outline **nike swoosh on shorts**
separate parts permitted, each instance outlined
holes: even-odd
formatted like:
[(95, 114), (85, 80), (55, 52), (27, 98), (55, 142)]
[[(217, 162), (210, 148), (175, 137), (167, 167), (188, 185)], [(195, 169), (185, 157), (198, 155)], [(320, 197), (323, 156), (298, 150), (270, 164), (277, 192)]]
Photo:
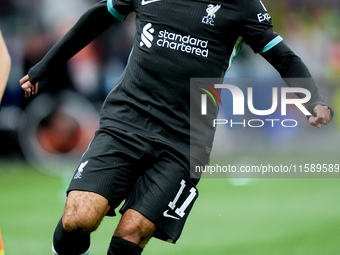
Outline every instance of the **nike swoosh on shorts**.
[(173, 216), (169, 214), (168, 213), (169, 210), (167, 210), (163, 212), (163, 216), (166, 217), (174, 219), (179, 220), (180, 218)]
[(161, 1), (162, 0), (142, 0), (141, 5), (146, 5), (150, 3)]

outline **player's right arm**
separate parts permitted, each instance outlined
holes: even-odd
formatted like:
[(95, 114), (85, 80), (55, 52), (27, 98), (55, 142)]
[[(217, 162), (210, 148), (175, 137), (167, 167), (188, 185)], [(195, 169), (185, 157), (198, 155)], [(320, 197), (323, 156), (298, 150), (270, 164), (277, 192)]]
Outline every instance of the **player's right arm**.
[[(260, 53), (280, 74), (288, 86), (293, 87), (299, 87), (307, 89), (311, 94), (311, 99), (304, 105), (312, 115), (308, 117), (310, 124), (317, 127), (321, 127), (321, 124), (326, 125), (331, 121), (333, 115), (333, 111), (323, 100), (319, 92), (317, 85), (308, 69), (301, 59), (283, 42), (283, 38), (281, 37), (273, 31), (272, 26), (271, 18), (262, 2), (259, 0), (246, 0), (240, 1), (242, 10), (246, 11), (242, 14), (243, 20), (243, 24), (241, 33), (244, 40), (253, 49), (255, 53)], [(305, 96), (303, 95), (297, 94), (297, 96)], [(295, 79), (297, 78), (304, 78), (302, 79)]]
[[(334, 113), (330, 106), (325, 103), (319, 91), (316, 83), (304, 62), (283, 42), (282, 42), (277, 45), (271, 49), (261, 55), (279, 72), (281, 76), (285, 81), (288, 86), (293, 87), (300, 87), (310, 91), (311, 95), (311, 99), (304, 105), (311, 114), (308, 118), (309, 121), (312, 126), (321, 127), (321, 124), (326, 125), (330, 122), (332, 118)], [(300, 96), (304, 97), (304, 95), (297, 95)]]
[(100, 2), (85, 12), (73, 27), (52, 47), (42, 60), (29, 70), (27, 75), (24, 76), (20, 81), (21, 86), (25, 93), (25, 97), (29, 97), (31, 94), (35, 95), (38, 90), (38, 82), (45, 78), (54, 70), (66, 62), (98, 36), (118, 20), (118, 18), (112, 15), (108, 10), (107, 2), (106, 0)]

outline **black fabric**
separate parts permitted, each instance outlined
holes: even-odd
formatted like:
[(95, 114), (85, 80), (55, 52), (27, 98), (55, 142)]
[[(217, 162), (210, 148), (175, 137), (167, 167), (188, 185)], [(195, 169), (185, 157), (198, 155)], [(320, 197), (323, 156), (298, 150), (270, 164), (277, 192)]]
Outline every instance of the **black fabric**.
[(109, 3), (110, 1), (112, 5), (115, 10), (120, 14), (125, 16), (134, 11), (134, 6), (132, 5), (130, 0), (108, 0)]
[(86, 12), (65, 36), (60, 39), (50, 50), (41, 61), (28, 71), (29, 78), (31, 83), (34, 84), (46, 78), (50, 73), (63, 64), (103, 32), (108, 29), (111, 25), (117, 21), (113, 16), (109, 14), (107, 10), (106, 1), (101, 1)]
[(142, 253), (143, 249), (139, 246), (136, 244), (126, 240), (119, 237), (113, 236), (108, 250), (108, 255), (139, 255)]
[[(83, 190), (93, 192), (101, 195), (107, 199), (111, 207), (107, 215), (114, 216), (116, 209), (124, 199), (126, 201), (119, 211), (122, 215), (128, 208), (138, 211), (157, 226), (157, 230), (154, 236), (162, 240), (174, 243), (180, 236), (188, 216), (199, 194), (196, 188), (197, 179), (190, 179), (190, 163), (180, 150), (155, 140), (146, 139), (130, 132), (125, 132), (118, 130), (99, 129), (96, 134), (88, 149), (83, 155), (79, 166), (71, 182), (67, 192), (74, 190)], [(173, 206), (169, 207), (169, 203), (175, 200)]]
[(309, 71), (305, 65), (302, 61), (284, 42), (280, 42), (280, 43), (271, 49), (261, 55), (280, 73), (283, 78), (310, 78), (312, 77)]
[[(288, 86), (293, 87), (297, 87), (304, 88), (310, 91), (312, 96), (310, 101), (305, 104), (306, 107), (309, 112), (312, 113), (315, 106), (320, 105), (325, 105), (329, 107), (332, 117), (334, 112), (324, 101), (318, 90), (318, 87), (316, 83), (308, 69), (302, 60), (283, 42), (282, 42), (277, 45), (268, 51), (262, 54), (263, 57), (279, 72), (281, 76), (285, 81)], [(300, 98), (305, 96), (303, 95), (297, 94)]]
[(249, 45), (255, 53), (259, 52), (274, 38), (279, 35), (273, 31), (272, 27), (273, 27), (271, 18), (261, 1), (257, 0), (252, 0), (248, 1), (239, 1), (241, 13), (238, 15), (241, 20), (241, 24), (240, 31), (245, 43)]
[(62, 220), (60, 219), (55, 230), (53, 238), (53, 246), (56, 252), (60, 255), (77, 255), (81, 254), (85, 252), (89, 249), (90, 245), (90, 234), (86, 233), (82, 233), (81, 231), (71, 232), (67, 232), (63, 227)]
[[(190, 78), (223, 77), (235, 55), (235, 49), (240, 45), (239, 39), (243, 37), (245, 42), (258, 51), (274, 39), (277, 35), (272, 29), (271, 19), (259, 20), (258, 13), (268, 14), (258, 0), (235, 0), (219, 2), (203, 1), (157, 1), (146, 4), (139, 0), (114, 0), (113, 7), (118, 11), (120, 4), (125, 5), (130, 1), (131, 10), (135, 8), (137, 33), (128, 65), (113, 91), (109, 94), (104, 104), (101, 118), (103, 124), (143, 135), (154, 139), (158, 139), (170, 144), (175, 147), (183, 147), (190, 143), (190, 117), (195, 118), (190, 109), (190, 100), (194, 98), (196, 105), (200, 105), (200, 97), (192, 97), (194, 90), (200, 91), (198, 84), (190, 85)], [(211, 148), (215, 130), (211, 124), (208, 128), (205, 123), (198, 121), (197, 130), (201, 130), (199, 139), (204, 148)], [(209, 118), (215, 119), (218, 111), (213, 111)], [(195, 153), (195, 158), (202, 158), (202, 154)]]

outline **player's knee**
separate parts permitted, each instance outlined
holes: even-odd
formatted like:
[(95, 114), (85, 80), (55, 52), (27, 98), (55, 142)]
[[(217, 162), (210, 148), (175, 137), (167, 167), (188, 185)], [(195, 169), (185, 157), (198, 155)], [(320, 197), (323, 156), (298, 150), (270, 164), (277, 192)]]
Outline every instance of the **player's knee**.
[(116, 230), (114, 235), (123, 239), (129, 241), (138, 245), (143, 248), (152, 236), (153, 235), (153, 231), (148, 230), (148, 231), (143, 230), (138, 226), (133, 226), (135, 227), (129, 226), (125, 226)]
[(108, 203), (106, 199), (97, 194), (86, 192), (77, 191), (75, 192), (70, 192), (67, 201), (64, 213), (62, 219), (63, 226), (66, 231), (71, 232), (77, 231), (86, 232), (91, 232), (97, 229), (101, 221), (107, 212), (109, 208)]
[(149, 240), (153, 235), (156, 229), (156, 225), (139, 213), (133, 210), (127, 210), (124, 214), (118, 225), (114, 235), (139, 245), (139, 246), (144, 247)]
[(66, 214), (64, 214), (62, 220), (63, 225), (64, 229), (68, 232), (75, 232), (77, 231), (85, 233), (89, 233), (93, 232), (97, 228), (99, 224), (91, 219), (87, 217), (84, 217), (84, 215), (78, 213), (74, 215)]

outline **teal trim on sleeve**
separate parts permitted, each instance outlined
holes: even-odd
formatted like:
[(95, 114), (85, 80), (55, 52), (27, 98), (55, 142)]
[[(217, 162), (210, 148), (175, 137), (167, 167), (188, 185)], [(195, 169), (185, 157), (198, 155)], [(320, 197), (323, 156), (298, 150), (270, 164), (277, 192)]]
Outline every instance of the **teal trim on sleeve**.
[(237, 40), (235, 44), (231, 55), (229, 59), (228, 69), (226, 70), (229, 70), (234, 60), (240, 51), (244, 42), (243, 38), (241, 35)]
[(262, 54), (266, 52), (274, 47), (278, 44), (283, 41), (283, 38), (282, 37), (278, 35), (277, 37), (276, 37), (267, 44), (260, 53)]
[(112, 0), (108, 0), (107, 3), (107, 8), (108, 10), (116, 19), (121, 21), (125, 19), (126, 17), (126, 15), (123, 15), (117, 12), (115, 8), (114, 8), (112, 4)]

